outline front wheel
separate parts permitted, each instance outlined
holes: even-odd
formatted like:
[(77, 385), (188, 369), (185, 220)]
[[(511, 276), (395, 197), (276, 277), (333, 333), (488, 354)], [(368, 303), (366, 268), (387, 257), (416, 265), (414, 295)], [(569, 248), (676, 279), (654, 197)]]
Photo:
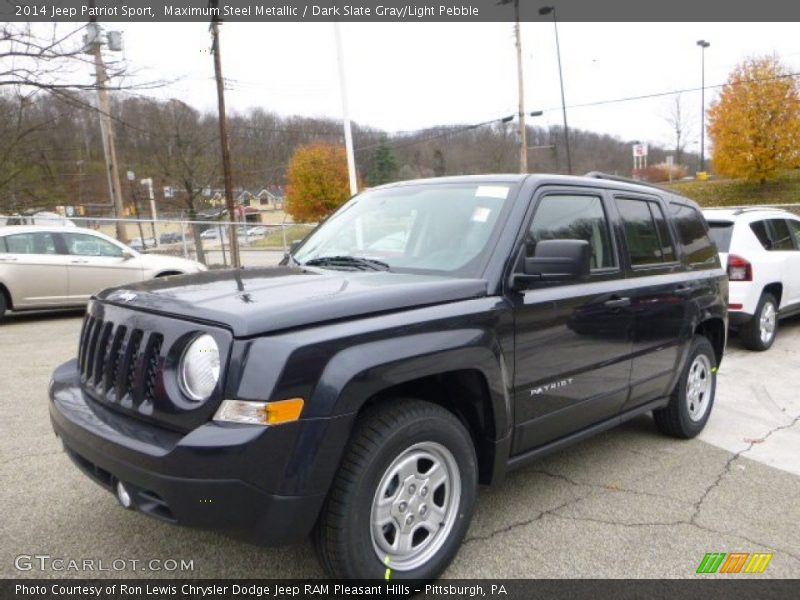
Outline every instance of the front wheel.
[(706, 337), (696, 335), (692, 340), (686, 365), (666, 407), (653, 411), (654, 421), (661, 432), (674, 437), (691, 438), (699, 434), (705, 426), (710, 416), (715, 397), (717, 364), (713, 347)]
[(317, 549), (324, 568), (330, 576), (347, 579), (382, 578), (425, 580), (436, 578), (447, 566), (457, 552), (470, 522), (477, 490), (477, 463), (471, 435), (454, 415), (437, 405), (416, 400), (394, 400), (369, 409), (359, 420), (315, 531)]

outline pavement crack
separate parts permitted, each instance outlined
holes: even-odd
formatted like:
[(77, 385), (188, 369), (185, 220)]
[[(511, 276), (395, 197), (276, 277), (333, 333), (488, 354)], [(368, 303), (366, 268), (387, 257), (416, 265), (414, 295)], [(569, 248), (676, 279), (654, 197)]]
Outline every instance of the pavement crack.
[[(530, 472), (540, 474), (564, 481), (574, 486), (593, 488), (605, 492), (612, 492), (629, 494), (637, 496), (656, 498), (676, 502), (686, 502), (668, 495), (643, 491), (615, 485), (615, 482), (607, 484), (599, 484), (576, 481), (564, 475), (543, 470), (535, 470)], [(649, 472), (641, 478), (650, 476)], [(638, 478), (634, 483), (639, 480)]]
[(484, 535), (476, 535), (465, 538), (463, 542), (464, 545), (476, 541), (486, 541), (491, 539), (498, 535), (510, 532), (521, 527), (524, 527), (540, 520), (547, 515), (552, 514), (556, 511), (583, 500), (591, 495), (590, 493), (574, 498), (573, 498), (554, 507), (540, 512), (531, 518), (520, 521), (514, 522), (506, 526), (490, 532)]
[(800, 415), (797, 415), (788, 423), (774, 427), (760, 438), (752, 439), (747, 440), (747, 446), (741, 450), (731, 455), (728, 459), (716, 478), (704, 491), (698, 501), (694, 503), (694, 511), (689, 520), (690, 524), (697, 525), (696, 521), (699, 516), (704, 504), (711, 492), (717, 488), (731, 471), (732, 466), (738, 459), (751, 450), (757, 444), (761, 444), (774, 434), (782, 430), (788, 429), (800, 422)]

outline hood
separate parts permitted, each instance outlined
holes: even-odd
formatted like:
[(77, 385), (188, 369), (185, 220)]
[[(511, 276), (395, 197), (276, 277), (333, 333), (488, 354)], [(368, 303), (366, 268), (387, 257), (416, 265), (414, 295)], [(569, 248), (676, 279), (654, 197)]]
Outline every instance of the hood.
[(280, 267), (267, 269), (210, 271), (188, 276), (165, 278), (107, 290), (98, 295), (99, 299), (116, 304), (228, 325), (236, 337), (253, 335), (317, 323), (421, 306), (449, 302), (487, 295), (487, 282), (481, 279), (464, 279), (442, 276), (380, 272), (350, 272), (303, 268)]

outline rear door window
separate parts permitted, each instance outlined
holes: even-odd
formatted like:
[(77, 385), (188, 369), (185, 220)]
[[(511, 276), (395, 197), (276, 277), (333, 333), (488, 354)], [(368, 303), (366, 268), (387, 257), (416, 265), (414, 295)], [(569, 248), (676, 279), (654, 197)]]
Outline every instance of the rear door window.
[(733, 229), (733, 223), (724, 221), (709, 221), (709, 234), (712, 240), (716, 245), (719, 252), (729, 252)]
[(675, 261), (674, 250), (661, 207), (655, 202), (640, 199), (622, 198), (616, 198), (616, 203), (624, 224), (625, 234), (631, 266), (644, 266)]
[(717, 259), (717, 251), (706, 228), (705, 221), (701, 213), (693, 207), (681, 204), (673, 204), (672, 209), (679, 238), (689, 264), (694, 266), (701, 265), (714, 265)]
[(5, 238), (1, 237), (0, 238), (0, 253), (5, 253), (7, 252)]
[(49, 232), (29, 232), (25, 233), (8, 235), (5, 239), (8, 253), (23, 254), (57, 254), (54, 236)]

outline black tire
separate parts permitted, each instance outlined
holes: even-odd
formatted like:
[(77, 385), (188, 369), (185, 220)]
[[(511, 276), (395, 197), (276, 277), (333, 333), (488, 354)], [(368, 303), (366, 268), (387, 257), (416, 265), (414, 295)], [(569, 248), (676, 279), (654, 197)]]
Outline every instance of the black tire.
[[(702, 336), (695, 336), (692, 340), (684, 369), (666, 407), (652, 411), (657, 428), (663, 433), (675, 437), (688, 439), (696, 436), (703, 430), (710, 416), (713, 406), (716, 388), (716, 373), (717, 365), (714, 350), (708, 339)], [(690, 382), (695, 365), (705, 370), (705, 375), (710, 380), (708, 390), (703, 394), (689, 396), (691, 386)], [(695, 376), (700, 372), (695, 370)]]
[[(740, 328), (739, 332), (740, 338), (745, 348), (755, 351), (764, 351), (769, 349), (773, 344), (777, 334), (778, 324), (777, 316), (778, 304), (775, 298), (772, 294), (764, 292), (761, 297), (757, 306), (754, 316), (745, 324)], [(765, 340), (762, 336), (762, 326), (761, 321), (766, 312), (771, 310), (774, 317), (774, 325), (770, 336)]]
[[(373, 406), (360, 416), (314, 532), (314, 539), (321, 564), (329, 576), (346, 579), (382, 579), (388, 574), (393, 579), (410, 579), (420, 581), (434, 579), (447, 567), (459, 548), (470, 522), (477, 492), (477, 463), (474, 445), (469, 432), (453, 414), (437, 405), (413, 399), (399, 399)], [(457, 466), (460, 496), (454, 492), (454, 484), (440, 485), (436, 492), (448, 490), (437, 497), (450, 506), (445, 521), (451, 526), (442, 528), (440, 533), (432, 534), (429, 544), (431, 554), (424, 563), (404, 569), (387, 556), (381, 560), (372, 524), (373, 502), (398, 460), (425, 444), (446, 449)], [(424, 502), (434, 503), (434, 490), (426, 490), (427, 498), (411, 498), (415, 489), (419, 497), (423, 492), (423, 486), (404, 485), (398, 477), (398, 485), (392, 489), (395, 500), (390, 503), (394, 510), (406, 510), (406, 519), (413, 511), (422, 521)], [(391, 521), (379, 535), (386, 536), (393, 528), (396, 536), (400, 536), (399, 521)], [(404, 498), (403, 493), (411, 494), (404, 509), (397, 503)], [(421, 472), (419, 465), (425, 458), (409, 464), (417, 465), (414, 472)], [(423, 539), (412, 552), (425, 548)]]
[(0, 320), (2, 320), (4, 316), (7, 309), (7, 304), (4, 292), (1, 288), (0, 290)]

